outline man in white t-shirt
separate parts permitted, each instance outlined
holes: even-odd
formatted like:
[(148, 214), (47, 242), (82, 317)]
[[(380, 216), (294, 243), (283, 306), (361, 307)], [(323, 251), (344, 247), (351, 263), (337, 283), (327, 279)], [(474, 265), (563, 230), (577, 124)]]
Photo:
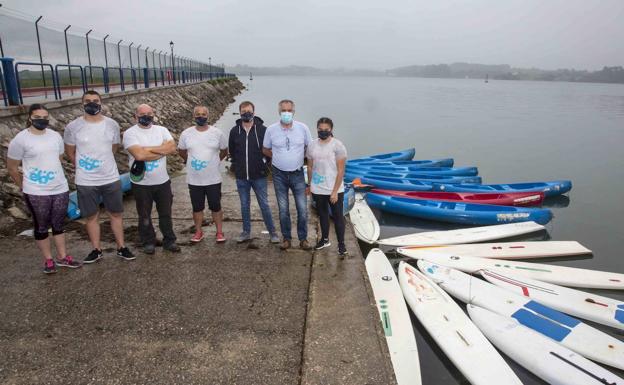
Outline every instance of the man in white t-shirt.
[(145, 254), (155, 254), (156, 236), (152, 222), (151, 216), (153, 204), (155, 203), (159, 218), (159, 224), (160, 230), (163, 235), (163, 248), (168, 251), (179, 252), (180, 248), (176, 243), (176, 237), (174, 233), (171, 213), (173, 196), (171, 188), (171, 184), (167, 170), (167, 163), (166, 156), (175, 153), (176, 148), (174, 139), (167, 128), (153, 124), (154, 112), (148, 104), (142, 104), (137, 107), (135, 116), (138, 123), (125, 131), (123, 137), (123, 144), (129, 155), (129, 163), (131, 170), (132, 189), (139, 219), (138, 227), (140, 240), (142, 242)]
[(82, 218), (86, 218), (85, 226), (91, 242), (93, 249), (83, 261), (86, 264), (97, 262), (102, 256), (99, 217), (99, 203), (103, 203), (109, 215), (111, 227), (114, 234), (117, 246), (117, 255), (124, 260), (132, 260), (136, 258), (125, 245), (122, 216), (123, 212), (123, 194), (118, 170), (114, 155), (117, 151), (120, 143), (120, 128), (117, 122), (105, 116), (101, 112), (102, 107), (100, 94), (90, 89), (83, 95), (82, 99), (84, 114), (67, 125), (64, 132), (65, 151), (76, 169), (75, 178), (79, 207)]
[(216, 227), (216, 241), (220, 243), (226, 240), (222, 230), (223, 216), (221, 205), (221, 185), (222, 179), (220, 169), (220, 163), (228, 154), (228, 140), (222, 131), (216, 127), (208, 125), (208, 108), (204, 106), (196, 106), (193, 111), (193, 117), (196, 125), (185, 129), (180, 136), (178, 147), (179, 153), (186, 163), (187, 179), (191, 201), (195, 226), (195, 232), (190, 242), (200, 242), (204, 236), (201, 226), (204, 218), (205, 203), (206, 199)]

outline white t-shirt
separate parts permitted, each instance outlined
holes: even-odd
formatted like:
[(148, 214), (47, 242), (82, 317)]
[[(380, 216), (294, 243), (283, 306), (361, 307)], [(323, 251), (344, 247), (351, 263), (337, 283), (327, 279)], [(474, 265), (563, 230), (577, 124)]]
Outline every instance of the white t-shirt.
[(87, 122), (82, 116), (72, 121), (66, 126), (64, 134), (64, 140), (66, 144), (72, 145), (76, 146), (76, 169), (75, 182), (77, 185), (92, 186), (99, 186), (109, 184), (119, 180), (119, 173), (112, 149), (112, 144), (120, 144), (120, 128), (117, 122), (110, 118), (104, 116), (102, 121), (95, 123)]
[(191, 185), (202, 186), (217, 184), (222, 182), (222, 178), (219, 167), (220, 161), (219, 152), (228, 148), (228, 140), (222, 131), (216, 127), (210, 125), (206, 131), (198, 131), (196, 127), (192, 126), (184, 130), (179, 139), (178, 149), (187, 150), (188, 156), (186, 165), (187, 177), (187, 183)]
[(7, 156), (12, 159), (22, 161), (23, 177), (23, 193), (33, 195), (53, 195), (63, 193), (69, 191), (68, 184), (59, 157), (64, 151), (63, 140), (57, 132), (50, 129), (45, 129), (44, 135), (37, 135), (30, 133), (27, 128), (17, 134), (10, 143), (8, 149)]
[[(123, 145), (126, 150), (131, 147), (137, 145), (142, 147), (159, 146), (166, 142), (174, 139), (166, 127), (152, 124), (149, 128), (142, 128), (137, 125), (134, 125), (124, 132), (123, 139)], [(170, 179), (167, 170), (167, 161), (166, 156), (164, 156), (158, 160), (148, 161), (145, 162), (145, 174), (143, 179), (138, 182), (131, 182), (141, 185), (157, 185), (165, 183)], [(128, 150), (129, 164), (131, 168), (135, 159)]]
[[(347, 158), (347, 152), (345, 147), (339, 139), (332, 138), (328, 143), (321, 143), (319, 139), (313, 140), (310, 144), (307, 150), (307, 158), (313, 161), (312, 175), (310, 189), (312, 193), (322, 195), (330, 195), (333, 190), (336, 177), (338, 173), (336, 161)], [(344, 192), (344, 184), (342, 181), (338, 193)]]

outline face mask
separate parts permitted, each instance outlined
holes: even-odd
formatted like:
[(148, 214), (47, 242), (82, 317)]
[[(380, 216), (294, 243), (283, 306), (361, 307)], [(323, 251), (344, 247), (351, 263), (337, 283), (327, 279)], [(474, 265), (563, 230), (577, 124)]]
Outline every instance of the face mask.
[(39, 130), (43, 130), (47, 128), (49, 124), (49, 120), (47, 119), (32, 119), (31, 122), (32, 126), (37, 129)]
[(141, 125), (146, 127), (152, 124), (153, 120), (153, 116), (145, 115), (138, 117), (138, 123)]
[(101, 110), (101, 105), (97, 103), (93, 102), (90, 102), (83, 105), (84, 109), (85, 112), (90, 115), (97, 115)]
[(291, 112), (281, 112), (280, 117), (281, 124), (282, 123), (287, 125), (293, 122), (293, 113)]
[(194, 119), (195, 123), (199, 126), (203, 126), (207, 124), (208, 118), (204, 117), (197, 117)]
[(318, 130), (318, 137), (322, 140), (324, 140), (328, 138), (332, 135), (331, 132), (332, 131)]
[(254, 113), (252, 112), (245, 112), (241, 114), (241, 117), (242, 121), (246, 122), (250, 122), (252, 121), (254, 117)]

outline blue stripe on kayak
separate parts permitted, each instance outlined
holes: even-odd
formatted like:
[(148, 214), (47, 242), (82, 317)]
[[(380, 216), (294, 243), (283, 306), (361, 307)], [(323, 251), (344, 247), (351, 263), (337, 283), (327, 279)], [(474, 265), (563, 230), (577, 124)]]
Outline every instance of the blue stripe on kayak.
[(569, 327), (573, 328), (578, 325), (580, 321), (572, 317), (566, 315), (549, 307), (545, 306), (534, 301), (530, 301), (523, 306), (527, 308), (552, 320)]
[(624, 304), (620, 304), (616, 307), (618, 307), (618, 309), (624, 309)]
[(554, 322), (541, 317), (525, 309), (520, 309), (511, 315), (523, 325), (536, 331), (556, 341), (560, 342), (570, 334), (571, 330)]
[(616, 310), (615, 314), (615, 318), (618, 322), (623, 323), (624, 323), (624, 310)]

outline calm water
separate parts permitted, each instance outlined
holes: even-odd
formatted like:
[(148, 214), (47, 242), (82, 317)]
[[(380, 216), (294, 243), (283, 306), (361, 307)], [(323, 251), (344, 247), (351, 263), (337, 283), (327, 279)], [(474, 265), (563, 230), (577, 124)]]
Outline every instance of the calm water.
[[(456, 166), (478, 166), (484, 183), (572, 179), (574, 187), (569, 196), (547, 202), (556, 217), (547, 227), (548, 232), (521, 238), (525, 240), (576, 240), (594, 251), (593, 257), (547, 260), (554, 264), (620, 272), (624, 273), (624, 256), (621, 251), (624, 243), (624, 206), (621, 202), (624, 190), (624, 85), (504, 81), (492, 81), (486, 85), (482, 80), (432, 79), (306, 77), (257, 77), (252, 81), (242, 79), (249, 87), (235, 101), (250, 100), (256, 104), (256, 113), (269, 124), (277, 120), (277, 102), (286, 97), (297, 102), (295, 118), (309, 125), (314, 135), (315, 121), (322, 116), (332, 117), (335, 124), (334, 134), (345, 143), (351, 157), (415, 147), (417, 160), (453, 156)], [(416, 329), (424, 384), (458, 384), (466, 382), (413, 318)], [(376, 212), (382, 228), (382, 238), (401, 234), (456, 227)], [(236, 102), (217, 124), (224, 129), (232, 128), (237, 110)], [(511, 365), (526, 384), (543, 383), (516, 365)], [(624, 293), (604, 291), (599, 293), (624, 300)], [(623, 340), (624, 334), (601, 328)]]

